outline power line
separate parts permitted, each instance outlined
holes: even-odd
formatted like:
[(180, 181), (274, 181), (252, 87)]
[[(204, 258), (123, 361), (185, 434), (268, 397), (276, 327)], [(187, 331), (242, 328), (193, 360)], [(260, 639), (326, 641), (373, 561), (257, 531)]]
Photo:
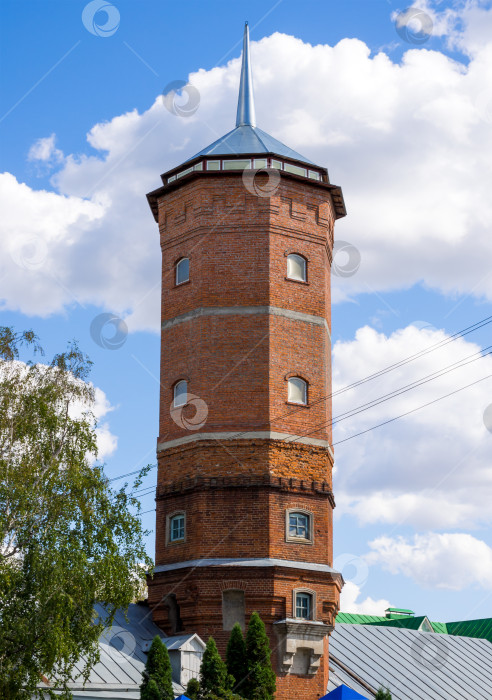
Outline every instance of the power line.
[[(492, 373), (465, 386), (455, 390), (445, 395), (421, 405), (417, 407), (369, 428), (334, 443), (333, 446), (341, 444), (362, 435), (388, 424), (438, 402), (467, 389), (492, 377)], [(141, 515), (151, 512), (155, 512), (155, 508), (143, 512), (138, 514)]]
[[(388, 366), (352, 383), (318, 399), (310, 404), (311, 407), (343, 393), (379, 377), (404, 365), (434, 351), (491, 323), (492, 323), (492, 316), (488, 316), (463, 329), (458, 331), (444, 339), (410, 356)], [(305, 410), (305, 406), (291, 410), (284, 414), (272, 418), (270, 423), (274, 423), (301, 411)], [(250, 430), (245, 430), (234, 435), (233, 437), (237, 438), (250, 432)]]
[[(117, 480), (140, 473), (143, 470), (139, 469), (134, 471), (123, 474), (112, 478), (107, 481), (110, 483), (114, 481)], [(157, 467), (157, 464), (153, 464), (155, 465), (150, 465), (150, 469), (153, 469)]]
[[(309, 405), (312, 407), (331, 398), (370, 381), (440, 348), (485, 326), (492, 323), (492, 316), (488, 316), (436, 343), (427, 348), (384, 368), (318, 399)], [(278, 416), (274, 417), (270, 422), (273, 423), (305, 409), (300, 407)], [(108, 479), (109, 483), (130, 476), (140, 473), (141, 470), (136, 470)], [(236, 434), (232, 438), (237, 438), (250, 432), (250, 429)], [(156, 463), (149, 468), (153, 469), (157, 467)], [(287, 441), (291, 438), (284, 438), (280, 441)]]
[(466, 366), (471, 363), (488, 356), (492, 354), (491, 352), (481, 353), (492, 350), (492, 346), (489, 346), (483, 350), (473, 354), (442, 369), (432, 373), (403, 387), (401, 387), (385, 395), (376, 398), (360, 406), (333, 417), (331, 421), (319, 423), (309, 432), (297, 434), (284, 439), (287, 442), (292, 442), (299, 438), (313, 433), (331, 424), (332, 426), (336, 423), (356, 415), (420, 386), (446, 375), (452, 371)]
[(492, 377), (492, 373), (463, 387), (431, 401), (427, 403), (399, 415), (381, 423), (370, 428), (348, 437), (333, 444), (333, 446), (340, 444), (390, 423), (400, 418), (408, 415), (451, 396)]

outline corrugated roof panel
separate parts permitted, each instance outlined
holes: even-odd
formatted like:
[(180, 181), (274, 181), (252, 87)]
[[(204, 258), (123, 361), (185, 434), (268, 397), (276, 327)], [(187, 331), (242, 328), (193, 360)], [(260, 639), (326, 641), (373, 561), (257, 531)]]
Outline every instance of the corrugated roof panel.
[(492, 618), (488, 618), (486, 619), (470, 620), (446, 623), (448, 634), (487, 639), (492, 643)]
[[(100, 640), (100, 661), (91, 669), (89, 678), (84, 688), (80, 688), (82, 681), (80, 671), (84, 664), (84, 659), (77, 665), (72, 685), (75, 698), (121, 698), (123, 693), (125, 698), (140, 697), (138, 688), (142, 680), (142, 675), (147, 657), (142, 648), (142, 643), (150, 641), (156, 636), (165, 637), (162, 631), (152, 622), (150, 609), (146, 606), (134, 604), (129, 606), (126, 621), (124, 613), (120, 609), (116, 612), (112, 628), (105, 631)], [(173, 648), (187, 640), (194, 635), (184, 635), (171, 638)], [(103, 606), (97, 604), (96, 611), (103, 618), (107, 614)], [(173, 682), (173, 686), (176, 696), (184, 689), (178, 684)]]
[(371, 622), (365, 622), (364, 625), (372, 625), (394, 627), (398, 627), (417, 630), (421, 627), (422, 623), (427, 619), (425, 616), (415, 617), (403, 617), (403, 616), (399, 618), (385, 619), (381, 621)]
[(458, 637), (421, 632), (400, 627), (345, 624), (337, 624), (330, 638), (330, 664), (336, 668), (336, 678), (355, 690), (367, 695), (351, 677), (337, 666), (335, 659), (340, 661), (372, 687), (376, 689), (381, 685), (387, 685), (392, 693), (393, 700), (414, 700), (422, 698), (429, 700), (488, 700), (492, 697), (492, 645), (485, 639)]

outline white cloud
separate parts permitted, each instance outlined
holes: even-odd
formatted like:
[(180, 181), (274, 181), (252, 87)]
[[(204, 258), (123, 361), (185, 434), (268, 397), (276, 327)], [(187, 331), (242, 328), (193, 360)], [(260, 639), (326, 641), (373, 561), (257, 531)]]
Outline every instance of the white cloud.
[(31, 147), (28, 154), (28, 161), (40, 161), (44, 163), (57, 163), (63, 160), (63, 152), (55, 147), (56, 136), (54, 133), (47, 137), (38, 139)]
[[(362, 523), (408, 523), (418, 528), (471, 527), (491, 521), (492, 473), (489, 468), (492, 445), (492, 435), (484, 425), (484, 411), (491, 402), (492, 377), (463, 391), (337, 446), (344, 439), (391, 419), (492, 374), (492, 357), (489, 355), (340, 422), (335, 422), (334, 435), (336, 466), (335, 472), (336, 514), (351, 513)], [(334, 370), (334, 391), (447, 338), (443, 331), (411, 326), (387, 336), (369, 327), (359, 329), (354, 340), (336, 343), (333, 350)], [(334, 418), (348, 411), (416, 381), (478, 352), (480, 348), (468, 339), (460, 338), (439, 349), (359, 387), (336, 396), (334, 402)]]
[[(466, 66), (433, 49), (410, 48), (398, 64), (381, 52), (372, 56), (368, 47), (358, 39), (344, 39), (335, 46), (306, 44), (296, 38), (277, 33), (252, 44), (258, 119), (261, 127), (317, 162), (328, 165), (333, 180), (344, 187), (349, 216), (337, 224), (337, 237), (350, 242), (360, 249), (363, 261), (356, 276), (335, 280), (334, 300), (369, 290), (402, 289), (421, 282), (446, 294), (467, 293), (492, 299), (492, 274), (490, 270), (492, 211), (489, 187), (492, 171), (492, 42), (484, 35)], [(225, 66), (194, 72), (189, 79), (202, 96), (198, 111), (188, 119), (170, 114), (159, 97), (143, 114), (134, 110), (93, 126), (87, 137), (92, 153), (66, 155), (52, 181), (57, 193), (32, 190), (8, 175), (3, 175), (1, 205), (7, 217), (0, 227), (3, 306), (30, 314), (50, 314), (76, 302), (96, 304), (120, 314), (129, 314), (130, 330), (159, 327), (159, 246), (157, 230), (144, 195), (159, 185), (159, 174), (189, 157), (233, 126), (240, 59), (234, 59)], [(18, 246), (24, 234), (39, 248), (34, 265), (20, 269), (4, 249)], [(43, 161), (57, 153), (53, 135), (36, 142), (31, 153)], [(475, 7), (460, 16), (462, 41), (473, 28)], [(481, 9), (481, 24), (492, 21), (492, 12)]]
[(402, 574), (413, 579), (419, 585), (429, 588), (447, 589), (457, 591), (475, 585), (488, 590), (492, 590), (492, 549), (484, 542), (466, 533), (428, 533), (414, 536), (412, 540), (401, 537), (396, 538), (380, 537), (369, 543), (372, 550), (367, 557), (368, 563), (379, 563), (392, 574)]
[(340, 598), (340, 611), (347, 613), (384, 616), (385, 610), (392, 605), (387, 600), (383, 599), (375, 600), (368, 596), (364, 600), (358, 601), (361, 594), (360, 586), (348, 580), (343, 587)]
[[(102, 462), (116, 451), (118, 442), (117, 436), (112, 433), (108, 421), (104, 420), (115, 408), (111, 403), (103, 390), (91, 384), (94, 390), (94, 401), (91, 407), (79, 400), (72, 400), (69, 409), (69, 414), (72, 419), (81, 418), (84, 414), (89, 409), (94, 417), (97, 425), (95, 432), (98, 455), (96, 460)], [(26, 378), (27, 368), (27, 364), (19, 360), (0, 361), (0, 380), (8, 378), (11, 382), (13, 377)], [(46, 364), (40, 363), (37, 366), (41, 372), (48, 368)], [(74, 383), (82, 381), (72, 377)], [(92, 463), (97, 461), (91, 458)], [(36, 381), (33, 377), (32, 381)]]
[(97, 421), (96, 436), (98, 452), (98, 461), (103, 461), (113, 454), (117, 450), (118, 438), (111, 431), (109, 423), (107, 421), (101, 421), (116, 407), (112, 406), (104, 391), (95, 386), (95, 403), (92, 410)]

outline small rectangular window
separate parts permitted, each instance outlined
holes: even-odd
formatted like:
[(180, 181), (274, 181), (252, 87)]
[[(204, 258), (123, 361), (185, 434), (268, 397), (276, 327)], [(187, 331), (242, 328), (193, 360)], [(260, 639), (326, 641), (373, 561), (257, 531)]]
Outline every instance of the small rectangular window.
[(282, 165), (283, 165), (281, 161), (276, 160), (272, 159), (271, 162), (271, 167), (274, 168), (282, 170)]
[(207, 170), (210, 171), (215, 171), (220, 170), (220, 161), (218, 160), (208, 160), (207, 162), (206, 160), (207, 166)]
[(176, 180), (176, 175), (174, 175), (168, 178), (168, 183), (170, 183)]
[(223, 170), (243, 170), (247, 168), (251, 168), (251, 160), (223, 160)]
[(284, 170), (287, 172), (306, 177), (307, 173), (306, 169), (301, 167), (289, 164), (286, 163), (284, 166)]
[(319, 180), (321, 179), (321, 177), (319, 173), (315, 171), (309, 170), (308, 172), (308, 176), (310, 179)]
[(203, 170), (203, 161), (198, 162), (200, 163), (195, 164), (194, 169), (196, 171)]
[(267, 159), (254, 159), (253, 163), (253, 167), (256, 169), (266, 168), (267, 166)]
[(170, 541), (175, 541), (184, 539), (185, 535), (185, 518), (184, 514), (180, 514), (182, 515), (177, 515), (171, 518), (170, 525)]
[(309, 538), (309, 519), (307, 514), (301, 513), (290, 513), (289, 518), (289, 537), (297, 537), (307, 539)]
[(189, 167), (191, 168), (188, 168), (183, 171), (182, 171), (176, 175), (176, 178), (180, 178), (188, 174), (193, 171), (193, 167)]
[(312, 604), (311, 606), (312, 596), (307, 593), (296, 593), (296, 617), (304, 619), (311, 619), (311, 613)]

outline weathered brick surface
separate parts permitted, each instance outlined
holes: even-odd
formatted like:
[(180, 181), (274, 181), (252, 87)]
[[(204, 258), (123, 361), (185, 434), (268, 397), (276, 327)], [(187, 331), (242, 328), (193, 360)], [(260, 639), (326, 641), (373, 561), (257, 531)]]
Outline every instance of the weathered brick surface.
[[(331, 441), (331, 395), (330, 336), (330, 270), (334, 215), (329, 192), (308, 182), (284, 177), (272, 198), (255, 197), (245, 189), (240, 173), (225, 175), (198, 177), (162, 194), (159, 200), (159, 225), (162, 253), (162, 340), (156, 536), (156, 565), (205, 558), (268, 558), (332, 564), (332, 536), (331, 451), (326, 446), (240, 435), (246, 431), (266, 431)], [(203, 567), (156, 574), (148, 589), (155, 621), (170, 633), (172, 627), (163, 598), (175, 594), (183, 627), (207, 639), (212, 633), (223, 652), (229, 633), (222, 630), (222, 590), (238, 587), (245, 591), (247, 616), (256, 609), (264, 620), (274, 649), (278, 643), (272, 623), (292, 615), (292, 592), (295, 587), (311, 588), (317, 595), (316, 619), (332, 625), (338, 605), (339, 584), (330, 574), (282, 568)], [(328, 669), (328, 648), (315, 678), (279, 674), (277, 699), (312, 698), (325, 693)], [(185, 407), (178, 425), (171, 414), (174, 383), (186, 378), (189, 392), (203, 400), (208, 415), (198, 431), (188, 429), (186, 419), (193, 419), (194, 408)], [(286, 542), (285, 515), (288, 508), (303, 508), (313, 513), (314, 543)], [(197, 315), (197, 310), (221, 307), (269, 307), (316, 316), (316, 323), (270, 314)], [(308, 407), (287, 404), (287, 377), (298, 374), (309, 382)], [(166, 518), (178, 511), (186, 512), (186, 539), (182, 543), (166, 542)], [(287, 254), (302, 254), (308, 261), (308, 283), (287, 281)], [(190, 257), (190, 282), (175, 286), (175, 264), (182, 257)], [(235, 438), (200, 439), (200, 433), (234, 433)], [(165, 444), (193, 436), (193, 442)], [(278, 670), (277, 648), (273, 659)], [(194, 315), (183, 322), (182, 315)]]
[[(266, 487), (250, 487), (226, 488), (209, 488), (171, 496), (157, 501), (156, 528), (156, 565), (202, 558), (266, 557), (309, 562), (332, 563), (332, 544), (330, 535), (332, 527), (332, 507), (327, 496), (321, 493), (281, 491)], [(301, 508), (313, 513), (314, 543), (286, 541), (285, 524), (286, 509)], [(181, 511), (186, 511), (186, 540), (179, 542), (166, 544), (166, 517)]]
[(223, 655), (230, 633), (222, 629), (222, 591), (230, 589), (244, 590), (245, 598), (246, 621), (254, 610), (262, 617), (271, 641), (272, 661), (277, 674), (277, 698), (283, 700), (289, 698), (314, 698), (326, 692), (328, 655), (323, 660), (316, 676), (310, 678), (280, 673), (279, 664), (282, 648), (273, 623), (293, 616), (293, 602), (292, 591), (297, 588), (311, 588), (316, 591), (316, 619), (332, 626), (338, 609), (339, 587), (328, 575), (303, 570), (280, 567), (260, 568), (227, 566), (177, 570), (164, 575), (156, 573), (153, 584), (149, 589), (149, 603), (153, 611), (153, 620), (170, 635), (176, 631), (170, 620), (166, 599), (168, 595), (176, 595), (183, 630), (196, 632), (205, 640), (212, 635)]

